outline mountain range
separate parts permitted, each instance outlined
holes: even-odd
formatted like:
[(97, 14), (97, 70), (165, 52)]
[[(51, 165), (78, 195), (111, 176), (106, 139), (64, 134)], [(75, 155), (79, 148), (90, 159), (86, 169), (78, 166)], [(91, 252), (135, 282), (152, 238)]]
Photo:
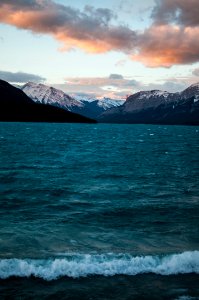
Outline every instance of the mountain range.
[(158, 124), (174, 124), (199, 125), (199, 83), (194, 84), (181, 92), (173, 93), (157, 90), (145, 91), (141, 91), (128, 97), (126, 101), (106, 98), (102, 100), (76, 97), (72, 97), (60, 90), (42, 84), (38, 84), (29, 82), (20, 89), (12, 86), (4, 81), (0, 80), (0, 120), (7, 121), (11, 120), (18, 121), (34, 121), (65, 122), (97, 122), (91, 119), (104, 123), (125, 123)]
[(76, 114), (54, 106), (36, 103), (27, 96), (22, 90), (11, 85), (7, 81), (0, 80), (0, 121), (14, 121), (37, 122), (69, 122), (74, 123), (72, 122), (79, 123), (94, 123), (97, 121), (92, 120), (81, 115)]
[(72, 97), (60, 90), (43, 84), (39, 84), (31, 82), (28, 82), (21, 88), (25, 94), (29, 97), (34, 101), (38, 103), (49, 104), (55, 106), (60, 107), (72, 112), (77, 113), (90, 118), (96, 119), (104, 112), (108, 109), (122, 105), (124, 102), (124, 100), (116, 100), (108, 98), (105, 98), (101, 100), (97, 99), (76, 97), (78, 98)]
[(199, 125), (199, 83), (197, 83), (192, 85), (183, 91), (179, 93), (171, 93), (164, 91), (157, 90), (147, 91), (142, 91), (129, 96), (124, 104), (118, 107), (112, 108), (103, 113), (100, 117), (98, 121), (108, 123), (127, 123), (160, 124), (176, 124)]

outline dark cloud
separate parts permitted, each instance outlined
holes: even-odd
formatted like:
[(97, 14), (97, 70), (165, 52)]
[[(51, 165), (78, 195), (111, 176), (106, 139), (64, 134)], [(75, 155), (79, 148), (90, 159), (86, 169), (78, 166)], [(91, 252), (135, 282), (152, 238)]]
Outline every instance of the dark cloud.
[(187, 80), (181, 80), (173, 78), (161, 83), (151, 83), (143, 87), (143, 90), (161, 90), (169, 92), (179, 92), (183, 90), (188, 87), (189, 83), (188, 85)]
[(199, 25), (199, 1), (197, 0), (156, 0), (156, 5), (152, 13), (152, 17), (155, 22), (159, 24), (168, 24), (173, 23), (184, 26), (189, 26), (193, 27)]
[(16, 73), (4, 71), (0, 71), (0, 77), (1, 79), (9, 82), (24, 83), (29, 82), (27, 81), (40, 82), (45, 81), (45, 78), (42, 77), (37, 75), (26, 73), (20, 72), (16, 72)]
[(86, 5), (84, 9), (85, 11), (86, 12), (93, 16), (93, 18), (97, 18), (95, 19), (101, 18), (101, 22), (105, 21), (104, 22), (104, 24), (105, 24), (112, 20), (112, 19), (116, 19), (117, 17), (110, 9), (104, 8), (99, 8), (95, 9), (95, 8), (89, 5)]
[(10, 0), (1, 0), (0, 3), (0, 5), (4, 5), (9, 6), (11, 5), (16, 8), (14, 9), (20, 9), (18, 8), (25, 10), (30, 9), (30, 8), (34, 10), (34, 9), (38, 9), (40, 7), (40, 3), (46, 4), (47, 6), (47, 0), (40, 0), (42, 1), (34, 0), (14, 0), (16, 1)]
[(119, 79), (123, 79), (123, 76), (119, 74), (110, 74), (109, 79), (114, 79), (118, 80)]
[(140, 85), (140, 83), (138, 81), (134, 80), (126, 80), (125, 84), (124, 85), (124, 86), (129, 87), (134, 87), (138, 88)]

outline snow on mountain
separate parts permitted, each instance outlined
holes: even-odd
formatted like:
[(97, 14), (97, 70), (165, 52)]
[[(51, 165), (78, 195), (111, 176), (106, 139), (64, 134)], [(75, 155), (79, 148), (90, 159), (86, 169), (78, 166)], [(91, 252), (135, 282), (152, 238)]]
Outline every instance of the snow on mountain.
[(89, 102), (89, 103), (93, 102), (97, 102), (97, 105), (100, 107), (104, 108), (105, 110), (110, 108), (112, 107), (116, 107), (122, 105), (125, 101), (126, 100), (121, 100), (113, 99), (105, 97), (102, 99), (93, 98), (84, 96), (76, 95), (75, 98), (77, 100), (84, 103)]
[(45, 85), (43, 84), (38, 84), (31, 82), (29, 82), (23, 86), (22, 89), (26, 94), (28, 96), (33, 100), (36, 102), (39, 102), (45, 104), (49, 104), (58, 106), (66, 109), (72, 112), (74, 107), (82, 107), (83, 105), (81, 102), (71, 97), (62, 91)]
[(153, 90), (149, 91), (141, 91), (135, 94), (137, 98), (137, 100), (140, 100), (145, 99), (145, 100), (149, 99), (153, 97), (164, 97), (162, 98), (167, 99), (170, 94), (171, 93), (165, 92), (167, 91), (156, 90)]
[(82, 102), (89, 102), (89, 103), (94, 101), (98, 101), (98, 99), (90, 97), (88, 97), (80, 95), (75, 95), (74, 98), (79, 101)]
[(196, 84), (193, 84), (186, 89), (181, 93), (182, 98), (189, 98), (194, 96), (199, 95), (199, 83), (194, 83)]
[(106, 110), (113, 107), (117, 107), (123, 104), (124, 104), (125, 100), (119, 100), (107, 98), (103, 98), (102, 100), (98, 100), (98, 106), (99, 106), (105, 109)]
[(29, 82), (23, 86), (22, 89), (33, 101), (51, 105), (58, 106), (72, 112), (78, 113), (91, 118), (97, 118), (99, 114), (103, 113), (105, 111), (110, 108), (119, 106), (123, 104), (125, 100), (117, 100), (108, 98), (100, 99), (90, 98), (78, 96), (76, 97), (72, 97), (62, 91), (46, 85), (42, 84), (38, 84), (31, 82)]
[(196, 95), (194, 99), (194, 103), (195, 103), (199, 101), (199, 95)]

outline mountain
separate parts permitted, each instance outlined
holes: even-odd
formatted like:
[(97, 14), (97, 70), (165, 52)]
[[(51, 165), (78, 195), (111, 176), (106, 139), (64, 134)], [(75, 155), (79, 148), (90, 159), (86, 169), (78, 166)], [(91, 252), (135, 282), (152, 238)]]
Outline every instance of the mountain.
[(43, 84), (39, 84), (31, 82), (27, 82), (22, 88), (23, 92), (35, 102), (41, 103), (44, 104), (48, 104), (64, 108), (69, 111), (73, 111), (76, 107), (81, 107), (82, 105), (81, 101), (76, 100), (63, 92), (63, 91), (47, 86)]
[(95, 123), (95, 121), (87, 118), (83, 116), (69, 112), (63, 109), (49, 105), (47, 105), (36, 103), (29, 98), (22, 90), (15, 87), (6, 82), (7, 81), (0, 80), (0, 121), (23, 121), (30, 122), (28, 121), (35, 122), (64, 122), (87, 123)]
[(80, 108), (75, 110), (79, 113), (85, 116), (90, 117), (96, 119), (103, 113), (109, 109), (113, 107), (117, 107), (123, 104), (124, 102), (124, 100), (116, 100), (108, 98), (104, 98), (101, 100), (97, 99), (81, 100), (81, 103), (84, 105)]
[(164, 91), (157, 90), (147, 91), (142, 91), (129, 96), (124, 104), (118, 107), (109, 109), (100, 116), (99, 121), (107, 123), (128, 123), (163, 124), (176, 124), (199, 125), (199, 83), (190, 86), (190, 87), (180, 93), (171, 93)]
[(27, 82), (22, 88), (23, 92), (34, 101), (39, 103), (48, 104), (63, 108), (69, 111), (83, 115), (87, 117), (96, 119), (101, 114), (108, 109), (114, 107), (122, 105), (125, 102), (122, 100), (116, 100), (107, 98), (101, 99), (103, 100), (95, 99), (78, 97), (76, 98), (72, 97), (60, 90), (43, 84), (39, 84), (31, 82)]

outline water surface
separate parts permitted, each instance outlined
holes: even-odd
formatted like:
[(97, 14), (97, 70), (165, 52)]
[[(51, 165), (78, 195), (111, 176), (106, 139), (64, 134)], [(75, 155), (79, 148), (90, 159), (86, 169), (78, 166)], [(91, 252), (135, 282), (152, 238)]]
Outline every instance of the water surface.
[[(86, 299), (121, 299), (120, 291), (124, 299), (141, 298), (147, 299), (153, 290), (155, 299), (176, 299), (180, 297), (199, 297), (199, 290), (197, 284), (199, 269), (199, 218), (199, 132), (198, 127), (190, 126), (127, 125), (105, 124), (80, 124), (0, 123), (0, 275), (3, 283), (0, 293), (4, 297), (15, 294), (17, 299), (37, 299), (41, 297), (56, 297), (60, 294), (60, 299), (71, 299), (80, 296)], [(22, 294), (16, 292), (17, 286), (24, 290)], [(50, 289), (45, 290), (46, 283)]]

